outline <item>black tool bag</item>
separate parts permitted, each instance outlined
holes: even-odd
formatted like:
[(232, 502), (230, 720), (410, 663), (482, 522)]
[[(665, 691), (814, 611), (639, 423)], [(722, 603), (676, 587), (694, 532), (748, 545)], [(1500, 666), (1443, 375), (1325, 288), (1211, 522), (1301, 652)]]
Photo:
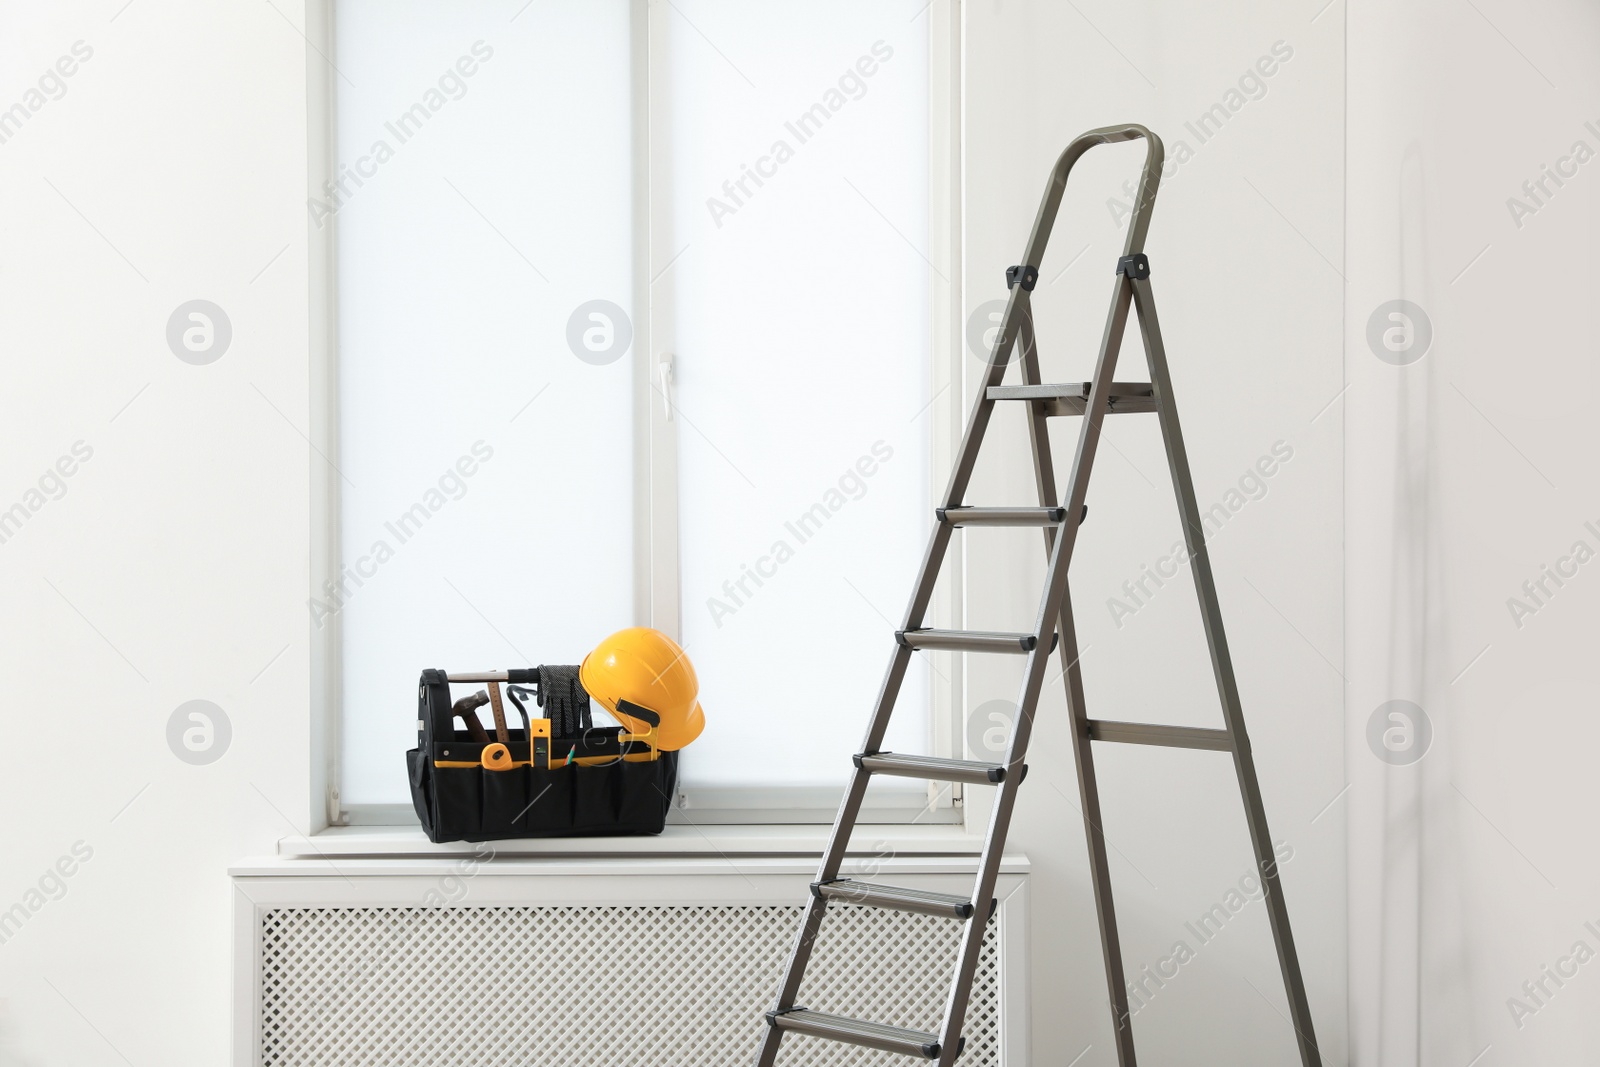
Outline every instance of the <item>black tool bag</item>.
[[(423, 670), (418, 690), (418, 747), (407, 752), (408, 775), (415, 809), (427, 836), (434, 842), (492, 840), (540, 837), (652, 834), (661, 833), (676, 785), (677, 752), (658, 752), (618, 727), (594, 727), (589, 719), (588, 698), (576, 684), (572, 668), (533, 668), (453, 677), (441, 670)], [(474, 710), (469, 709), (458, 727), (450, 682), (462, 684), (482, 683), (494, 697), (495, 722), (479, 729)], [(535, 694), (550, 707), (550, 717), (530, 716), (524, 698)], [(563, 685), (562, 696), (540, 692), (542, 672)], [(506, 716), (498, 695), (502, 681), (516, 712)]]

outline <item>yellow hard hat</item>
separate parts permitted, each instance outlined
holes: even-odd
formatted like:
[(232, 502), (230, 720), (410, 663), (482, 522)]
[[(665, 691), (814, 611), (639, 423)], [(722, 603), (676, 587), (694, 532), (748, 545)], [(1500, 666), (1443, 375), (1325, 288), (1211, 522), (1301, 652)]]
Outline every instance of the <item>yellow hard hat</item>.
[(584, 660), (580, 668), (580, 680), (585, 690), (631, 732), (644, 733), (654, 724), (629, 714), (622, 701), (658, 714), (657, 747), (665, 752), (681, 749), (695, 740), (704, 728), (704, 712), (698, 701), (698, 679), (683, 650), (665, 634), (651, 628), (637, 627), (620, 631), (604, 639)]

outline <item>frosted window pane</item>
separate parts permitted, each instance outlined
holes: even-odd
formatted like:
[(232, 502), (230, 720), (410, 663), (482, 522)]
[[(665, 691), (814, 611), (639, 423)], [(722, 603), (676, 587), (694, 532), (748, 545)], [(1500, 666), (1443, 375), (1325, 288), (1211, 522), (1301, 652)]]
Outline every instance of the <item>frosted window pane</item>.
[[(347, 803), (410, 803), (401, 754), (414, 743), (415, 681), (421, 667), (478, 669), (578, 660), (602, 635), (634, 621), (632, 357), (598, 365), (580, 360), (568, 346), (568, 321), (585, 302), (606, 299), (631, 315), (632, 239), (630, 22), (628, 0), (522, 3), (339, 0), (337, 7), (337, 155), (346, 177), (338, 202), (341, 528), (344, 562), (368, 575), (343, 596), (343, 799)], [(606, 348), (605, 323), (593, 321), (589, 344)]]
[[(669, 128), (671, 253), (682, 250), (669, 279), (678, 389), (683, 633), (703, 686), (709, 727), (684, 756), (685, 785), (843, 785), (878, 689), (930, 527), (929, 462), (928, 68), (927, 16), (915, 17), (917, 4), (833, 0), (782, 5), (676, 0), (664, 23), (668, 38), (663, 119)], [(906, 684), (889, 747), (929, 752), (928, 681), (920, 657)]]

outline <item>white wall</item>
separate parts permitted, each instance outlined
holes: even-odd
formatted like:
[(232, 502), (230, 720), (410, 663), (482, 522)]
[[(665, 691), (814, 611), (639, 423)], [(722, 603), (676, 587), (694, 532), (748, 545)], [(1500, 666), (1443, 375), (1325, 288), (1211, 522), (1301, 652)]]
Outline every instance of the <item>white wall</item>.
[[(1311, 21), (1317, 6), (1256, 3), (1146, 7), (1111, 2), (972, 3), (966, 15), (966, 305), (1004, 296), (1003, 269), (1019, 258), (1049, 167), (1069, 140), (1089, 128), (1136, 120), (1164, 137), (1170, 159), (1193, 153), (1161, 187), (1147, 247), (1199, 501), (1207, 509), (1280, 440), (1293, 454), (1209, 543), (1273, 836), (1295, 850), (1281, 870), (1325, 1062), (1345, 1062), (1344, 845), (1342, 804), (1327, 808), (1344, 784), (1341, 726), (1341, 411), (1341, 309), (1344, 72), (1341, 9)], [(1187, 928), (1253, 868), (1231, 763), (1225, 754), (1100, 745), (1096, 749), (1129, 977), (1186, 943), (1197, 953), (1133, 1020), (1143, 1063), (1281, 1064), (1297, 1060), (1263, 907), (1251, 903), (1205, 946)], [(1154, 416), (1111, 418), (1088, 495), (1090, 513), (1071, 570), (1088, 704), (1096, 718), (1221, 725), (1192, 586), (1182, 574), (1117, 626), (1106, 603), (1181, 537)], [(1091, 1043), (1082, 1065), (1115, 1064), (1061, 685), (1047, 687), (1012, 840), (1034, 860), (1034, 1053), (1040, 1062), (1066, 1063)], [(1092, 150), (1076, 171), (1034, 294), (1046, 381), (1088, 377), (1124, 236), (1105, 203), (1142, 162), (1142, 144)], [(974, 624), (1013, 629), (1032, 620), (1042, 567), (1036, 533), (967, 534)], [(1032, 489), (1021, 416), (1013, 414), (992, 439), (1010, 468), (986, 455), (973, 502), (1027, 503)], [(1204, 145), (1186, 128), (1278, 46), (1274, 72)], [(968, 707), (1015, 695), (1017, 667), (980, 659), (972, 668)], [(1131, 325), (1119, 378), (1142, 379), (1145, 361)], [(1066, 469), (1076, 425), (1056, 422), (1058, 469)]]
[[(1052, 159), (1076, 133), (1107, 122), (1144, 121), (1175, 145), (1184, 128), (1281, 39), (1295, 55), (1164, 187), (1149, 251), (1202, 503), (1214, 501), (1280, 438), (1295, 455), (1211, 545), (1275, 837), (1294, 845), (1284, 879), (1327, 1062), (1466, 1064), (1580, 1062), (1600, 1048), (1590, 964), (1517, 1029), (1506, 1004), (1598, 922), (1588, 678), (1594, 595), (1580, 576), (1517, 629), (1505, 602), (1599, 518), (1590, 455), (1593, 260), (1582, 243), (1595, 204), (1586, 170), (1518, 229), (1504, 201), (1581, 137), (1595, 146), (1595, 16), (1580, 3), (1504, 4), (1238, 3), (1182, 10), (973, 0), (967, 12), (967, 305), (1001, 295)], [(22, 902), (31, 917), (0, 946), (0, 1064), (220, 1063), (228, 1041), (226, 864), (309, 824), (307, 587), (309, 507), (304, 55), (298, 4), (106, 3), (3, 7), (0, 108), (10, 107), (80, 39), (94, 52), (0, 147), (0, 318), (7, 386), (0, 506), (40, 504), (0, 547), (1, 658), (16, 693), (8, 718), (23, 739), (0, 793), (10, 812), (0, 909)], [(1104, 602), (1177, 532), (1153, 427), (1138, 418), (1112, 423), (1074, 573), (1091, 706), (1108, 717), (1215, 723), (1191, 592), (1173, 585), (1117, 629)], [(1129, 963), (1155, 962), (1250, 866), (1225, 758), (1132, 749), (1100, 760)], [(1035, 1055), (1113, 1063), (1060, 696), (1042, 716), (1013, 842), (1035, 860)], [(1280, 1005), (1264, 915), (1252, 905), (1134, 1020), (1148, 1062), (1288, 1063), (1288, 1026), (1245, 980)], [(1118, 238), (1105, 204), (1136, 152), (1103, 150), (1079, 169), (1090, 191), (1069, 200), (1038, 298), (1047, 369), (1078, 376), (1100, 327)], [(970, 556), (974, 587), (1005, 590), (973, 604), (974, 624), (1026, 619), (1039, 571), (1032, 538), (993, 533), (1010, 557)], [(1399, 696), (1427, 706), (1436, 746), (1409, 776), (1375, 761), (1363, 736), (1373, 706)], [(1379, 364), (1364, 345), (1370, 309), (1399, 296), (1428, 307), (1438, 348), (1409, 369)], [(234, 330), (230, 350), (208, 367), (180, 362), (164, 337), (172, 310), (196, 298), (224, 307)], [(218, 763), (191, 766), (167, 747), (168, 717), (193, 698), (224, 708), (233, 740)], [(1345, 1052), (1345, 812), (1353, 814), (1351, 1051)], [(974, 499), (1026, 501), (1027, 472), (985, 465)], [(93, 451), (50, 501), (26, 495), (78, 440)], [(974, 671), (970, 704), (1013, 695), (1013, 675)], [(1351, 44), (1347, 191), (1344, 33)], [(1351, 588), (1341, 595), (1343, 542), (1349, 541)], [(72, 721), (47, 734), (31, 726), (48, 715)], [(997, 435), (1022, 457), (1019, 425)]]
[[(228, 1032), (229, 863), (306, 825), (309, 769), (307, 616), (308, 526), (305, 44), (297, 5), (110, 0), (66, 5), (6, 3), (0, 13), (0, 107), (8, 108), (80, 40), (93, 53), (0, 149), (0, 337), (5, 338), (5, 421), (0, 433), (0, 506), (10, 507), (80, 439), (93, 453), (0, 549), (1, 661), (12, 694), (5, 715), (14, 743), (0, 792), (7, 815), (0, 907), (40, 905), (0, 949), (0, 1064), (223, 1063)], [(231, 320), (232, 342), (220, 360), (202, 367), (179, 361), (166, 343), (167, 319), (182, 302), (212, 300)], [(168, 750), (167, 722), (178, 705), (199, 698), (222, 707), (233, 731), (225, 756), (210, 765), (188, 765)], [(28, 894), (64, 855), (64, 895)]]
[[(1521, 185), (1560, 163), (1578, 141), (1599, 152), (1600, 14), (1590, 2), (1359, 3), (1349, 4), (1349, 290), (1345, 316), (1348, 419), (1348, 749), (1351, 754), (1351, 1021), (1354, 1064), (1591, 1064), (1600, 1054), (1600, 963), (1574, 968), (1577, 943), (1600, 953), (1600, 864), (1592, 847), (1597, 811), (1593, 765), (1600, 734), (1593, 713), (1597, 591), (1592, 562), (1533, 601), (1521, 587), (1583, 542), (1600, 549), (1595, 452), (1593, 299), (1598, 279), (1592, 248), (1600, 176), (1593, 161), (1531, 201)], [(1379, 705), (1394, 698), (1417, 702), (1432, 723), (1432, 747), (1411, 766), (1387, 766), (1368, 753), (1365, 728)], [(1376, 359), (1364, 336), (1373, 309), (1394, 298), (1414, 301), (1432, 322), (1433, 347), (1416, 362), (1396, 367)], [(1537, 611), (1516, 617), (1512, 597)], [(1540, 971), (1561, 966), (1570, 973), (1552, 980)], [(1514, 197), (1537, 212), (1512, 211)]]

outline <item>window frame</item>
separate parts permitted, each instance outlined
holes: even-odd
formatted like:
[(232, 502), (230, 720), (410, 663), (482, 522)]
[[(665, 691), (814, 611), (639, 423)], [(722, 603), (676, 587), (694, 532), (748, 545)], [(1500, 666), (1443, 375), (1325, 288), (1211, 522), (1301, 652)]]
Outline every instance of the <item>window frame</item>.
[[(630, 0), (632, 19), (634, 215), (633, 344), (635, 446), (634, 613), (637, 620), (678, 638), (682, 611), (679, 566), (676, 424), (665, 418), (659, 367), (670, 351), (671, 313), (651, 308), (651, 283), (674, 253), (657, 240), (670, 193), (651, 171), (663, 125), (654, 121), (652, 92), (666, 42), (663, 23), (673, 7), (653, 0)], [(961, 195), (961, 0), (932, 0), (915, 18), (929, 18), (929, 235), (931, 340), (930, 501), (938, 500), (961, 437), (967, 381), (962, 356)], [(317, 590), (340, 573), (339, 374), (338, 218), (320, 229), (308, 221), (311, 467), (310, 589)], [(311, 821), (314, 831), (332, 827), (413, 825), (417, 819), (408, 804), (344, 804), (340, 788), (342, 744), (342, 616), (335, 614), (320, 628), (310, 625)], [(679, 801), (668, 821), (689, 824), (831, 824), (837, 809), (837, 789), (772, 785), (759, 788), (703, 787)], [(337, 75), (333, 70), (336, 0), (306, 0), (308, 116), (307, 196), (316, 197), (337, 167)], [(961, 788), (930, 784), (925, 802), (915, 796), (871, 803), (862, 810), (861, 822), (895, 825), (964, 823)], [(933, 755), (960, 755), (964, 743), (959, 714), (965, 689), (963, 664), (957, 655), (931, 686)], [(963, 552), (948, 553), (931, 609), (934, 618), (958, 622), (965, 612)]]

